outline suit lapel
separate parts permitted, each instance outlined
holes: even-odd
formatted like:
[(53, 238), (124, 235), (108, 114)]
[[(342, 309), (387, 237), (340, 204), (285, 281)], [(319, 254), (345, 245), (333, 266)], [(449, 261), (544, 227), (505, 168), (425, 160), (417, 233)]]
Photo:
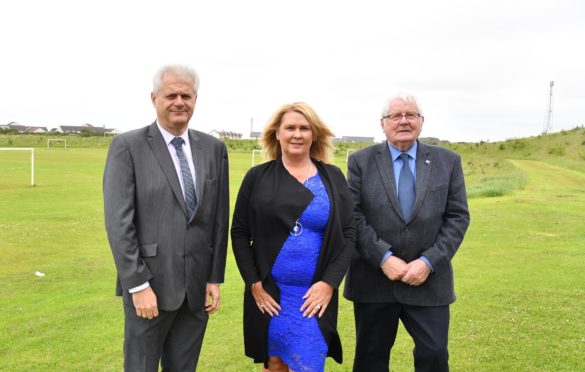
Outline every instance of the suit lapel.
[(163, 138), (155, 121), (148, 129), (147, 139), (152, 150), (158, 162), (170, 185), (175, 197), (186, 215), (187, 215), (187, 211), (185, 202), (179, 181), (171, 156)]
[(423, 144), (419, 142), (418, 145), (418, 150), (416, 164), (416, 193), (415, 204), (413, 209), (412, 216), (415, 216), (418, 211), (422, 205), (429, 185), (429, 181), (432, 167), (431, 155), (427, 147)]
[(388, 198), (391, 204), (397, 213), (397, 214), (401, 215), (398, 199), (396, 193), (397, 188), (394, 178), (393, 163), (391, 159), (391, 154), (388, 148), (388, 144), (385, 142), (380, 145), (376, 154), (376, 160), (380, 177)]

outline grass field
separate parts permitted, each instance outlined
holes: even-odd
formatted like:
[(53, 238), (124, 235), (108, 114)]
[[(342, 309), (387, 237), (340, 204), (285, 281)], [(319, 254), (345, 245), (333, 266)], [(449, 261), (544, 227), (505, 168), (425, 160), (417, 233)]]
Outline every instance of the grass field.
[[(451, 308), (450, 358), (452, 371), (585, 371), (585, 164), (585, 159), (566, 157), (559, 153), (515, 154), (510, 147), (500, 150), (495, 143), (478, 149), (461, 145), (470, 198), (472, 223), (462, 246), (454, 260), (457, 301)], [(44, 149), (42, 143), (36, 151), (36, 187), (30, 187), (29, 152), (0, 151), (0, 345), (1, 371), (118, 371), (122, 369), (122, 311), (120, 299), (114, 296), (115, 269), (104, 231), (101, 178), (107, 149), (99, 143), (94, 148)], [(242, 334), (242, 283), (230, 249), (222, 293), (222, 310), (210, 319), (200, 361), (200, 371), (258, 371), (259, 367), (244, 357)], [(344, 365), (328, 360), (326, 371), (350, 371), (353, 358), (354, 336), (352, 304), (341, 299), (339, 329), (344, 349)], [(412, 371), (412, 342), (402, 328), (392, 355), (392, 371)], [(250, 165), (250, 152), (231, 152), (230, 156), (231, 206), (242, 178)], [(334, 161), (344, 170), (345, 154), (339, 154)], [(45, 273), (45, 277), (34, 276), (37, 271)], [(524, 151), (533, 145), (527, 140)], [(562, 160), (549, 161), (556, 156)]]

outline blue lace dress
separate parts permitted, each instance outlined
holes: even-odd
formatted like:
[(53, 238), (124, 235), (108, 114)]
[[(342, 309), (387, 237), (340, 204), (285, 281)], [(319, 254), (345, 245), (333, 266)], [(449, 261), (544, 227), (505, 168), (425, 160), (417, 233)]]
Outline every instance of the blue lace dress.
[(279, 356), (294, 372), (309, 371), (323, 371), (327, 352), (327, 346), (318, 325), (316, 316), (309, 318), (303, 318), (300, 308), (304, 302), (303, 297), (311, 285), (321, 248), (325, 228), (329, 218), (330, 209), (329, 198), (320, 176), (317, 174), (307, 180), (306, 186), (315, 196), (311, 202), (304, 211), (299, 220), (303, 231), (297, 236), (291, 234), (285, 242), (275, 262), (271, 273), (280, 291), (280, 315), (271, 319), (268, 332), (268, 356)]

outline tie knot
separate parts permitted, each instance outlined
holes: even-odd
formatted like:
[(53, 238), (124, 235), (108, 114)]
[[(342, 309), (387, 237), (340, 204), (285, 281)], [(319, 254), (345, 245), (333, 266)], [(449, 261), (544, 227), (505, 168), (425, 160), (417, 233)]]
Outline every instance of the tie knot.
[(176, 137), (172, 139), (171, 142), (176, 149), (181, 149), (182, 151), (182, 146), (184, 142), (183, 138), (181, 137)]
[(404, 153), (401, 153), (400, 157), (404, 163), (406, 163), (409, 161), (410, 155), (408, 153), (402, 152)]

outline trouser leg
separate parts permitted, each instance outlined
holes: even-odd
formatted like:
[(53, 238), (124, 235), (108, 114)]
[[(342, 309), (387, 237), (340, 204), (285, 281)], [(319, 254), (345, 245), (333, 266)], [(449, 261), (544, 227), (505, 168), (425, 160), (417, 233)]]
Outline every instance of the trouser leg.
[(359, 303), (354, 303), (354, 311), (356, 331), (356, 348), (353, 369), (354, 372), (389, 372), (390, 352), (395, 340), (398, 327), (398, 321), (400, 313), (400, 304), (381, 304)]
[(158, 371), (158, 367), (163, 348), (165, 338), (174, 318), (173, 312), (168, 312), (160, 311), (159, 316), (149, 320), (137, 316), (135, 308), (132, 306), (124, 305), (124, 370), (127, 372), (154, 372)]
[(202, 309), (194, 312), (189, 309), (187, 299), (179, 309), (167, 335), (163, 349), (161, 361), (162, 370), (170, 372), (188, 371), (192, 372), (196, 370), (206, 327), (208, 320), (208, 314)]
[(448, 360), (448, 332), (450, 319), (449, 310), (449, 306), (428, 307), (410, 306), (405, 305), (401, 319), (406, 329), (414, 340), (415, 346), (413, 353), (414, 354), (415, 368), (417, 372), (427, 371), (438, 372), (445, 372), (449, 371)]

